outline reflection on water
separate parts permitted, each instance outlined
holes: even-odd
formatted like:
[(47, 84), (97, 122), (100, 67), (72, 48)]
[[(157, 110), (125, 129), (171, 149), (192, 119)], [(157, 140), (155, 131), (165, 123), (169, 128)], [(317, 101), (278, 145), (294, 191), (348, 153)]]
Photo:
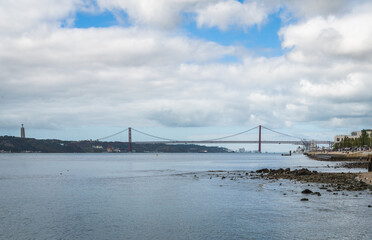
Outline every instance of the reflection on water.
[(299, 201), (304, 196), (300, 193), (305, 187), (319, 191), (318, 186), (291, 182), (286, 180), (273, 182), (259, 179), (249, 179), (234, 181), (208, 177), (208, 171), (256, 170), (260, 168), (299, 167), (316, 168), (317, 171), (348, 171), (350, 170), (327, 168), (335, 164), (310, 160), (301, 154), (288, 157), (272, 154), (158, 154), (77, 154), (0, 154), (0, 239), (260, 239), (264, 238), (281, 239), (370, 239), (372, 235), (370, 226), (372, 219), (372, 195), (368, 192), (333, 195), (325, 193), (320, 196), (308, 196), (309, 202)]

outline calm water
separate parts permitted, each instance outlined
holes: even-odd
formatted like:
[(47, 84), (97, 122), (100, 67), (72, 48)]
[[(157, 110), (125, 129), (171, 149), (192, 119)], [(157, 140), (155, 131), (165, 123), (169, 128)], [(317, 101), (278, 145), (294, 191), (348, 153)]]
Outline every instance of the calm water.
[[(322, 171), (336, 171), (326, 165), (332, 163), (313, 161), (302, 155), (287, 157), (271, 154), (158, 154), (77, 154), (0, 154), (0, 239), (372, 239), (372, 208), (366, 207), (372, 204), (372, 195), (368, 192), (345, 192), (350, 196), (336, 195), (318, 189), (317, 185), (310, 186), (285, 180), (274, 182), (257, 179), (233, 181), (216, 178), (196, 177), (209, 170), (255, 170), (260, 168), (299, 167), (306, 167)], [(300, 192), (305, 188), (320, 191), (322, 196), (308, 196), (310, 201), (306, 202), (299, 201), (303, 196)], [(344, 169), (337, 169), (337, 171), (349, 171)]]

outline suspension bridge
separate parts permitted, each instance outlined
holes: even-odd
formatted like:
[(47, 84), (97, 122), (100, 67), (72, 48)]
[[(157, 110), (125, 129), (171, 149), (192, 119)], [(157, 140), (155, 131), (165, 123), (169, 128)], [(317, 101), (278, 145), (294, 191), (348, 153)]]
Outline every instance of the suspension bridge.
[[(261, 125), (257, 126), (252, 128), (241, 132), (226, 136), (212, 139), (198, 140), (179, 140), (166, 138), (154, 135), (140, 131), (130, 127), (111, 135), (97, 139), (97, 141), (100, 141), (114, 137), (125, 132), (128, 132), (128, 141), (124, 143), (128, 144), (128, 151), (132, 153), (132, 145), (135, 144), (160, 144), (158, 143), (167, 144), (231, 144), (258, 144), (258, 152), (261, 153), (261, 144), (282, 144), (301, 145), (308, 149), (309, 149), (311, 145), (327, 145), (330, 147), (334, 144), (332, 141), (316, 140), (312, 140), (301, 138), (284, 133), (276, 131)], [(264, 129), (274, 133), (294, 139), (295, 140), (262, 140), (262, 130)], [(258, 129), (258, 136), (257, 140), (227, 140), (232, 138), (252, 131)], [(152, 138), (158, 139), (155, 141), (133, 141), (132, 136), (132, 131)]]

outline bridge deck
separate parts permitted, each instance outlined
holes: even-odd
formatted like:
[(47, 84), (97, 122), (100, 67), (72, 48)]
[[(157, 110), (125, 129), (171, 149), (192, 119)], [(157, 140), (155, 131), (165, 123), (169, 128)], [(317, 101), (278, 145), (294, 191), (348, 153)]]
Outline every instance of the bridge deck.
[[(257, 144), (260, 142), (258, 141), (137, 141), (131, 143), (144, 144), (155, 144), (159, 143), (168, 144)], [(302, 145), (309, 145), (312, 143), (309, 141), (261, 141), (261, 144), (283, 144)], [(315, 144), (333, 144), (333, 142), (331, 141), (314, 141)]]

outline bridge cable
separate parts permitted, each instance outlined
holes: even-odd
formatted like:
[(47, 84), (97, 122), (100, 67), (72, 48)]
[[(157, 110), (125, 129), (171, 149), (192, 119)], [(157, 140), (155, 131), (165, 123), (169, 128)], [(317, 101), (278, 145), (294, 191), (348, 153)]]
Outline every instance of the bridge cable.
[(213, 139), (203, 140), (201, 141), (215, 141), (224, 139), (240, 135), (248, 132), (258, 128), (258, 126), (255, 127), (247, 130), (246, 130), (242, 132), (227, 136)]
[[(222, 137), (213, 139), (204, 140), (200, 140), (200, 142), (207, 141), (215, 141), (224, 139), (229, 138), (243, 134), (258, 128), (258, 126), (257, 126), (250, 129), (235, 134)], [(165, 138), (153, 135), (140, 131), (136, 129), (132, 128), (132, 130), (147, 136), (163, 140), (169, 141), (184, 142), (182, 141), (173, 139)]]
[(99, 141), (109, 138), (113, 137), (120, 134), (125, 132), (129, 130), (127, 129), (125, 129), (121, 131), (111, 135), (97, 139)]
[(299, 139), (302, 141), (306, 141), (308, 139), (304, 139), (299, 137), (294, 136), (284, 133), (273, 130), (263, 126), (261, 127), (272, 132), (282, 135), (294, 138)]
[(144, 132), (137, 130), (133, 128), (132, 129), (132, 130), (147, 136), (155, 138), (162, 140), (171, 141), (179, 141), (177, 140), (171, 139), (160, 137), (154, 135), (148, 134)]

